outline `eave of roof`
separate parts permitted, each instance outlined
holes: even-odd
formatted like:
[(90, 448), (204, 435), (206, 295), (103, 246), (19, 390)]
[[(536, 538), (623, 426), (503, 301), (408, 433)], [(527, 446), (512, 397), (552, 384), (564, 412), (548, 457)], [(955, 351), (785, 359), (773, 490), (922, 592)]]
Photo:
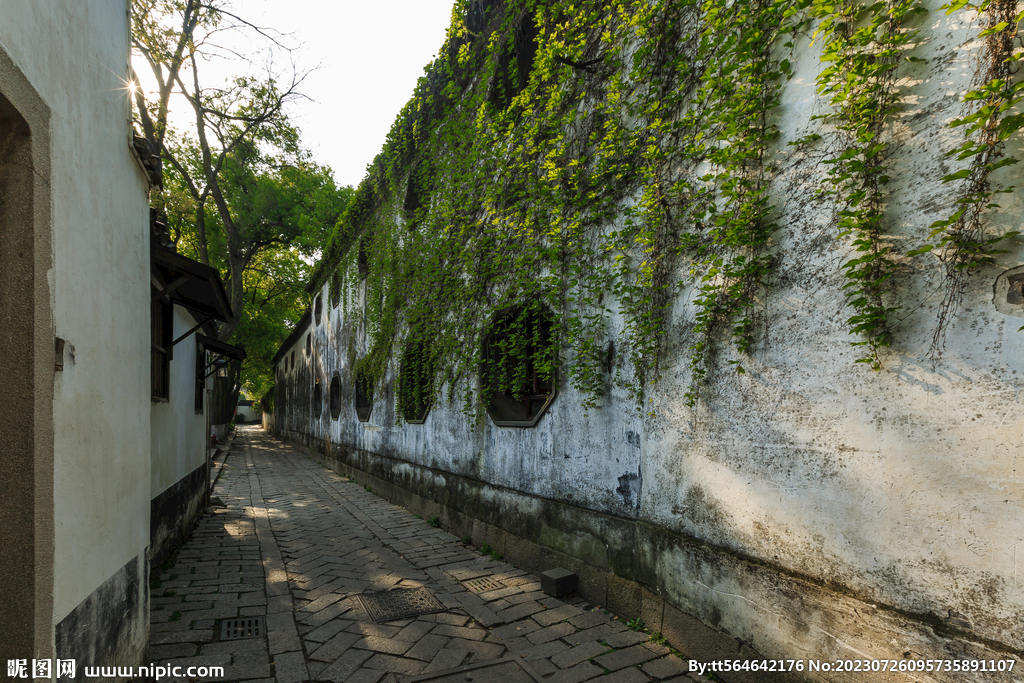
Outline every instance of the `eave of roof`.
[(216, 269), (188, 258), (168, 249), (152, 244), (151, 251), (151, 264), (164, 272), (172, 281), (184, 277), (185, 281), (170, 294), (171, 299), (176, 303), (207, 318), (230, 322), (234, 317), (223, 285)]
[(244, 361), (246, 357), (246, 352), (244, 348), (228, 344), (203, 335), (196, 334), (196, 338), (199, 343), (208, 349), (227, 357), (240, 361)]

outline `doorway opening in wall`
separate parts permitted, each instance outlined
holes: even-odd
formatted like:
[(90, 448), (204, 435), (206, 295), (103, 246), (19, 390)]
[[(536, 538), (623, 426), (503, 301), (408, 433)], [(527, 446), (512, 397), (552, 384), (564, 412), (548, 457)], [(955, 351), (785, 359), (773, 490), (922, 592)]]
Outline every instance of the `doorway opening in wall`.
[(355, 380), (355, 405), (358, 421), (365, 422), (369, 420), (372, 411), (373, 403), (373, 389), (372, 384), (366, 374), (362, 370), (357, 370)]
[(557, 346), (552, 336), (553, 319), (546, 308), (537, 301), (512, 307), (497, 313), (483, 338), (481, 380), (482, 389), (489, 393), (487, 411), (495, 425), (513, 427), (534, 427), (548, 409), (556, 396), (556, 374)]
[[(0, 498), (3, 502), (3, 513), (0, 517), (0, 583), (0, 656), (12, 658), (41, 649), (39, 638), (53, 635), (52, 608), (52, 582), (53, 556), (44, 539), (53, 532), (53, 387), (56, 380), (53, 371), (57, 343), (50, 322), (53, 318), (48, 289), (37, 288), (39, 277), (50, 267), (49, 168), (35, 162), (48, 163), (49, 112), (28, 81), (0, 47), (0, 145), (0, 321), (0, 376), (4, 381), (3, 397), (0, 401), (0, 445), (5, 476), (0, 477)], [(26, 105), (27, 119), (13, 102)], [(44, 348), (46, 364), (35, 362)], [(45, 367), (50, 372), (36, 373)]]

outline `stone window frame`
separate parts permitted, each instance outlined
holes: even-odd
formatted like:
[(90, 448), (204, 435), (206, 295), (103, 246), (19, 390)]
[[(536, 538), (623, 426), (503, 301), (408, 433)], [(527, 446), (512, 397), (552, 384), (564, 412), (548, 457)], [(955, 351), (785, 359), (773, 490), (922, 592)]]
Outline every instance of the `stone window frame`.
[(311, 400), (311, 407), (314, 419), (318, 419), (322, 418), (324, 405), (323, 398), (323, 393), (321, 385), (320, 378), (316, 376)]
[[(408, 365), (416, 361), (412, 355), (425, 353), (430, 354), (430, 341), (421, 337), (407, 339), (399, 364), (396, 398), (397, 407), (407, 424), (424, 424), (434, 402), (434, 359), (429, 357), (426, 360), (426, 367), (420, 370), (413, 378), (406, 369)], [(427, 382), (427, 387), (419, 387), (426, 397), (419, 407), (420, 411), (411, 416), (406, 414), (401, 408), (404, 396), (410, 391), (415, 392), (417, 386)]]
[(342, 398), (342, 388), (341, 379), (339, 373), (335, 372), (332, 377), (329, 385), (328, 394), (328, 406), (332, 421), (340, 418), (343, 403)]
[(556, 370), (550, 381), (545, 381), (539, 374), (532, 359), (526, 360), (525, 374), (532, 379), (531, 393), (517, 397), (497, 388), (487, 389), (488, 373), (487, 365), (494, 349), (498, 344), (494, 327), (509, 324), (523, 313), (524, 307), (537, 306), (541, 324), (548, 329), (541, 332), (543, 340), (549, 340), (554, 320), (553, 314), (542, 304), (526, 302), (507, 307), (496, 312), (481, 338), (481, 391), (488, 393), (486, 412), (496, 427), (534, 428), (547, 412), (557, 396), (558, 374)]
[(354, 381), (354, 405), (356, 412), (357, 418), (359, 422), (368, 422), (372, 413), (373, 407), (373, 389), (372, 385), (364, 372), (360, 371), (356, 371)]

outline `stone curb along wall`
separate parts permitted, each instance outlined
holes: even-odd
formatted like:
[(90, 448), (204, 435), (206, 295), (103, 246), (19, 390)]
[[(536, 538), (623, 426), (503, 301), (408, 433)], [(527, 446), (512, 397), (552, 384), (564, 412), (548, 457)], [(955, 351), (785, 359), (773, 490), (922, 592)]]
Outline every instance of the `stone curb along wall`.
[[(579, 572), (585, 596), (661, 631), (683, 652), (704, 659), (755, 651), (773, 659), (826, 660), (1017, 659), (1023, 648), (1024, 599), (1017, 572), (1018, 545), (1024, 542), (1024, 498), (1017, 463), (1024, 432), (1024, 303), (1015, 303), (1012, 279), (1022, 264), (1021, 239), (1008, 239), (1003, 253), (971, 276), (939, 359), (928, 358), (941, 289), (942, 265), (931, 255), (908, 260), (891, 285), (901, 307), (891, 349), (883, 350), (881, 372), (853, 362), (862, 353), (851, 346), (842, 265), (856, 253), (830, 223), (834, 206), (814, 196), (827, 174), (818, 156), (786, 146), (814, 130), (811, 121), (826, 108), (815, 92), (821, 49), (800, 36), (792, 57), (793, 75), (782, 90), (774, 155), (779, 167), (768, 192), (778, 214), (770, 245), (774, 272), (759, 299), (759, 332), (737, 375), (724, 352), (709, 361), (711, 370), (696, 406), (687, 403), (697, 292), (683, 262), (673, 274), (679, 290), (671, 305), (658, 381), (650, 384), (643, 416), (626, 390), (612, 381), (597, 407), (582, 410), (583, 396), (562, 376), (552, 405), (533, 428), (497, 427), (487, 415), (476, 429), (459, 407), (439, 399), (420, 425), (397, 419), (396, 390), (400, 351), (390, 355), (366, 422), (356, 419), (353, 364), (370, 353), (367, 285), (359, 284), (354, 259), (327, 262), (312, 286), (311, 310), (277, 354), (273, 414), (264, 418), (276, 434), (306, 448), (325, 464), (481, 543), (487, 542), (515, 563), (542, 570), (561, 565)], [(948, 121), (958, 115), (958, 98), (968, 87), (979, 28), (931, 3), (914, 64), (904, 82), (909, 97), (889, 128), (893, 148), (886, 217), (896, 244), (908, 243), (953, 207), (953, 192), (941, 179), (956, 169), (943, 154), (960, 143)], [(406, 180), (387, 186), (362, 230), (405, 225)], [(1019, 680), (1019, 673), (898, 672), (873, 675), (873, 680), (964, 681)], [(997, 231), (1020, 227), (1024, 204), (1012, 193), (988, 219)], [(340, 266), (355, 284), (352, 301), (339, 306), (328, 275)], [(614, 302), (609, 337), (617, 350), (626, 348), (627, 319)], [(804, 672), (806, 680), (860, 681), (863, 672)], [(1001, 179), (1006, 186), (1020, 183), (1012, 166)], [(341, 385), (333, 407), (329, 388), (336, 375)], [(626, 372), (622, 351), (612, 368)], [(620, 227), (621, 216), (609, 219), (608, 230)]]

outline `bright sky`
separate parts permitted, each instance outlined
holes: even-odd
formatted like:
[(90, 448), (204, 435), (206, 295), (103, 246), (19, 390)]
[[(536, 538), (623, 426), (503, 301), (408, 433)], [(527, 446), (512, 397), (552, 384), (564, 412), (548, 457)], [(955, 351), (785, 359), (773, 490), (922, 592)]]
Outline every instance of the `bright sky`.
[[(288, 114), (301, 131), (303, 146), (313, 151), (316, 162), (332, 167), (337, 184), (357, 186), (365, 174), (365, 170), (382, 147), (395, 117), (411, 96), (423, 69), (442, 48), (455, 0), (392, 0), (388, 2), (335, 0), (235, 0), (230, 8), (248, 21), (288, 34), (282, 42), (301, 45), (295, 54), (299, 72), (320, 67), (308, 75), (300, 90), (311, 99), (295, 102)], [(240, 68), (237, 62), (232, 65), (200, 64), (204, 88)], [(239, 43), (237, 50), (248, 52), (267, 43), (257, 41), (252, 44)], [(284, 55), (277, 55), (274, 63), (281, 69), (290, 69)], [(190, 115), (180, 103), (171, 103), (176, 113)], [(144, 67), (137, 65), (136, 69), (143, 78)], [(172, 125), (182, 120), (172, 115)]]

